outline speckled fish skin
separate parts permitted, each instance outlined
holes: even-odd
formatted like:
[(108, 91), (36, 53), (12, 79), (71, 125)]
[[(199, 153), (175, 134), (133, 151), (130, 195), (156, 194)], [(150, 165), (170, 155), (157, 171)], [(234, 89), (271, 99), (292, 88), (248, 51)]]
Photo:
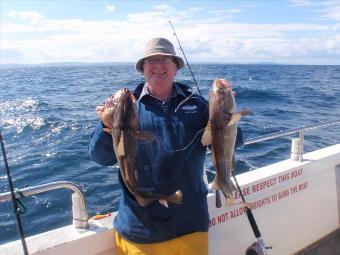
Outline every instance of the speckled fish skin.
[(178, 190), (174, 195), (167, 197), (160, 195), (155, 195), (148, 191), (142, 190), (138, 187), (138, 172), (135, 166), (136, 150), (136, 145), (137, 139), (141, 140), (145, 142), (150, 142), (156, 138), (153, 133), (139, 130), (138, 125), (139, 120), (135, 104), (136, 100), (133, 94), (126, 88), (124, 88), (115, 93), (115, 95), (108, 100), (105, 105), (112, 108), (113, 114), (113, 126), (111, 130), (109, 130), (112, 136), (114, 151), (120, 168), (120, 172), (125, 185), (129, 191), (133, 194), (137, 201), (141, 206), (145, 207), (155, 200), (163, 200), (175, 203), (181, 203), (182, 199), (182, 193)]
[(212, 161), (216, 170), (216, 174), (211, 186), (212, 189), (221, 190), (226, 198), (228, 204), (233, 203), (232, 192), (236, 190), (236, 188), (231, 180), (231, 173), (234, 169), (235, 161), (234, 151), (237, 132), (237, 122), (243, 115), (248, 113), (248, 111), (244, 111), (240, 113), (236, 113), (236, 104), (231, 85), (228, 81), (221, 79), (217, 79), (213, 83), (209, 98), (209, 121), (202, 138), (202, 143), (205, 145), (211, 145)]
[(131, 92), (127, 89), (121, 89), (115, 94), (114, 99), (115, 106), (114, 115), (114, 119), (112, 131), (113, 145), (114, 150), (120, 167), (120, 171), (123, 178), (125, 184), (131, 193), (136, 195), (137, 191), (137, 173), (135, 168), (136, 142), (136, 138), (132, 135), (138, 128), (137, 118), (137, 114), (134, 105), (134, 98)]

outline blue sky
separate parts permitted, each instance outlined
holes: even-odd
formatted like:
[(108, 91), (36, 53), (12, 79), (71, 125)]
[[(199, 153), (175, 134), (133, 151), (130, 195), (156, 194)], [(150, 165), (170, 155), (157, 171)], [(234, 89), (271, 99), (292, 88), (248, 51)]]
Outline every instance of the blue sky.
[(100, 1), (83, 1), (31, 0), (27, 1), (11, 0), (0, 0), (1, 20), (1, 53), (0, 57), (1, 63), (22, 63), (27, 64), (61, 62), (133, 62), (140, 57), (146, 41), (153, 37), (165, 37), (173, 41), (179, 55), (181, 53), (168, 21), (172, 20), (189, 62), (221, 62), (230, 63), (271, 62), (289, 64), (340, 64), (340, 0), (269, 0), (247, 1), (243, 0), (195, 1)]

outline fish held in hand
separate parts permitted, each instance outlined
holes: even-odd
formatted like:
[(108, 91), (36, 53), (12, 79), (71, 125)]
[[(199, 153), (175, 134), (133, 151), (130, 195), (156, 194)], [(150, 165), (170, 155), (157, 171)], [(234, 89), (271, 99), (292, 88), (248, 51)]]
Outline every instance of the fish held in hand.
[(231, 180), (231, 173), (235, 167), (235, 158), (234, 151), (237, 132), (237, 124), (240, 118), (250, 113), (250, 110), (243, 110), (239, 112), (236, 111), (236, 104), (231, 85), (227, 80), (221, 79), (216, 79), (212, 86), (209, 97), (209, 120), (202, 137), (202, 144), (206, 146), (211, 145), (212, 162), (216, 170), (216, 174), (211, 186), (212, 189), (221, 190), (225, 197), (227, 205), (234, 203), (232, 196), (232, 192), (236, 190), (236, 188)]
[(163, 205), (165, 201), (180, 204), (182, 201), (182, 194), (180, 190), (176, 191), (173, 195), (168, 196), (153, 194), (150, 191), (139, 188), (138, 183), (138, 171), (135, 166), (136, 152), (136, 146), (137, 140), (144, 142), (151, 142), (155, 139), (155, 135), (153, 133), (146, 131), (139, 130), (139, 120), (136, 108), (136, 100), (133, 94), (127, 88), (123, 88), (115, 93), (104, 105), (107, 109), (104, 113), (112, 116), (111, 123), (112, 124), (110, 128), (105, 128), (104, 130), (112, 135), (113, 145), (114, 151), (120, 168), (120, 172), (125, 185), (129, 191), (133, 194), (138, 204), (144, 207), (148, 206), (152, 201), (157, 200)]

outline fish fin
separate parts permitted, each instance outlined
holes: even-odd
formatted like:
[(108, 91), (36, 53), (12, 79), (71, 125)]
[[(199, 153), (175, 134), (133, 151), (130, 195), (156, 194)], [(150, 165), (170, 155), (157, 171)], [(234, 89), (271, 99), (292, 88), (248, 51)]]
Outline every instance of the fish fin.
[(169, 208), (168, 204), (166, 200), (158, 200), (159, 203), (164, 206), (164, 207)]
[(124, 133), (125, 132), (121, 131), (119, 142), (117, 148), (117, 152), (118, 156), (124, 156), (125, 154), (124, 138)]
[(241, 115), (243, 117), (251, 113), (252, 111), (249, 109), (244, 109), (239, 112)]
[(251, 209), (252, 208), (252, 204), (250, 203), (245, 202), (241, 201), (236, 201), (232, 198), (228, 198), (227, 200), (226, 198), (226, 207), (234, 205), (236, 205), (244, 207), (247, 209)]
[(135, 180), (138, 181), (139, 175), (138, 176), (138, 171), (136, 169), (134, 172)]
[(235, 152), (232, 157), (232, 168), (230, 172), (229, 170), (229, 174), (228, 177), (230, 178), (231, 177), (231, 173), (234, 173), (236, 168), (236, 161)]
[(142, 197), (138, 195), (135, 195), (135, 196), (137, 203), (143, 207), (147, 207), (153, 200), (154, 199), (149, 199)]
[(229, 179), (228, 182), (228, 189), (231, 191), (229, 192), (237, 191), (237, 189), (232, 181)]
[(108, 128), (103, 128), (103, 131), (110, 134), (111, 136), (112, 134), (112, 129)]
[(230, 121), (228, 125), (229, 126), (231, 126), (237, 123), (241, 118), (242, 117), (246, 116), (247, 115), (252, 111), (248, 109), (245, 109), (239, 112), (233, 113)]
[(245, 207), (247, 208), (245, 209), (251, 209), (252, 208), (252, 204), (247, 202), (241, 202), (241, 205)]
[(206, 127), (202, 136), (201, 143), (205, 146), (211, 145), (212, 141), (211, 126), (210, 121), (209, 121)]
[(152, 133), (148, 131), (134, 130), (136, 131), (130, 131), (130, 134), (137, 139), (145, 142), (153, 142), (151, 141), (155, 140), (156, 136)]
[(241, 114), (237, 112), (238, 113), (233, 113), (230, 121), (228, 124), (228, 126), (230, 126), (234, 125), (240, 120), (242, 116)]
[(181, 191), (179, 190), (177, 191), (172, 195), (166, 198), (166, 201), (177, 204), (181, 204), (182, 203), (183, 195)]

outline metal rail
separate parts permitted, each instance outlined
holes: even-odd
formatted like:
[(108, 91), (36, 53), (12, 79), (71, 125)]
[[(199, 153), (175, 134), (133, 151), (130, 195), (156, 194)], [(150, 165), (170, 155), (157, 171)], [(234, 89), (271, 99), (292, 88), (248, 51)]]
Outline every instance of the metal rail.
[[(71, 182), (65, 181), (59, 181), (55, 182), (39, 185), (32, 187), (25, 188), (20, 190), (21, 193), (15, 193), (17, 199), (21, 197), (22, 193), (24, 197), (29, 196), (53, 190), (64, 188), (68, 189), (73, 191), (72, 196), (73, 223), (74, 227), (84, 229), (88, 228), (88, 219), (89, 219), (88, 215), (87, 206), (84, 194), (80, 188)], [(10, 200), (11, 196), (10, 192), (0, 193), (0, 202)]]
[(297, 160), (302, 161), (303, 159), (304, 145), (304, 132), (307, 131), (317, 129), (334, 125), (340, 124), (340, 120), (337, 120), (333, 121), (320, 124), (314, 125), (304, 126), (297, 128), (284, 131), (277, 132), (266, 135), (261, 136), (251, 139), (246, 140), (243, 145), (248, 145), (261, 142), (290, 135), (297, 133), (299, 133), (299, 138), (296, 138), (292, 140), (292, 157), (293, 159), (293, 154), (296, 154), (298, 158), (294, 160)]
[[(20, 190), (23, 196), (29, 196), (57, 189), (66, 188), (73, 191), (72, 197), (73, 225), (77, 228), (83, 229), (88, 228), (88, 215), (87, 206), (84, 194), (80, 188), (71, 182), (65, 181), (59, 181), (26, 188)], [(340, 120), (334, 121), (316, 125), (304, 126), (299, 128), (291, 129), (286, 131), (278, 132), (266, 135), (261, 136), (251, 139), (245, 141), (244, 145), (248, 145), (264, 141), (286, 136), (296, 133), (299, 133), (299, 138), (296, 138), (297, 144), (297, 149), (293, 153), (293, 145), (292, 148), (292, 155), (295, 153), (299, 156), (296, 160), (302, 161), (304, 136), (304, 132), (306, 131), (334, 125), (340, 124)], [(11, 199), (11, 196), (10, 192), (0, 193), (0, 201), (7, 201)], [(20, 198), (20, 194), (16, 192), (16, 198)], [(294, 138), (293, 143), (294, 145)]]
[(316, 125), (304, 126), (299, 128), (291, 129), (290, 130), (277, 132), (266, 135), (260, 136), (252, 139), (246, 140), (244, 144), (247, 145), (256, 143), (264, 141), (269, 140), (276, 138), (282, 137), (296, 133), (303, 131), (306, 131), (316, 129), (333, 125), (340, 124), (340, 120), (336, 120), (336, 121), (329, 122), (321, 124)]

